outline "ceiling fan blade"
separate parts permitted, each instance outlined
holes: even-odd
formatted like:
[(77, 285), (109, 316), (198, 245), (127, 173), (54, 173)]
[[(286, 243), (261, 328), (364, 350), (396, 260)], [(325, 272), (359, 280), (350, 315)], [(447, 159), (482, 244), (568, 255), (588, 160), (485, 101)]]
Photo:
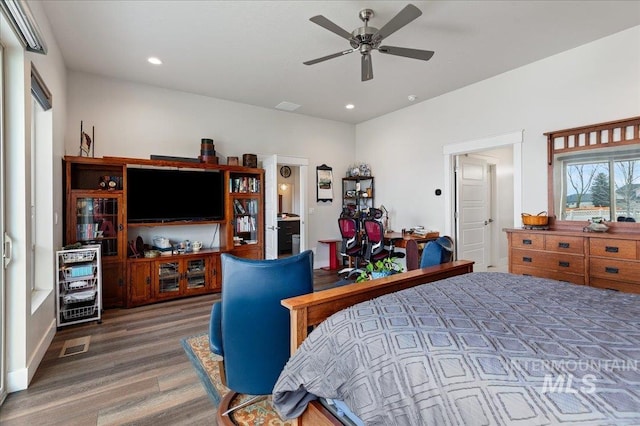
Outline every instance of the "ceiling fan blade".
[(322, 15), (317, 15), (310, 18), (310, 22), (311, 21), (324, 28), (348, 40), (352, 40), (352, 35), (348, 32)]
[(373, 77), (372, 63), (371, 56), (370, 54), (364, 54), (366, 55), (362, 55), (361, 64), (361, 81), (364, 81), (371, 80)]
[(389, 46), (379, 46), (378, 51), (382, 53), (387, 54), (406, 57), (411, 58), (427, 61), (433, 56), (435, 52), (431, 51), (399, 47)]
[(354, 50), (355, 49), (350, 49), (348, 50), (347, 50), (322, 57), (316, 59), (303, 62), (303, 64), (307, 65), (311, 65), (327, 60), (342, 56), (353, 52)]
[(372, 36), (372, 40), (376, 41), (380, 41), (395, 32), (420, 16), (422, 13), (417, 7), (411, 4), (410, 3), (380, 29)]

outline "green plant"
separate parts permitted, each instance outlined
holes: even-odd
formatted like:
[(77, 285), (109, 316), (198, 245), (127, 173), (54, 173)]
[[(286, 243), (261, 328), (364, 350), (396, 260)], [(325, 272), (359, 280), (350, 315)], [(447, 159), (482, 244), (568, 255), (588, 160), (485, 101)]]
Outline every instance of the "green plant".
[(357, 278), (355, 282), (360, 282), (369, 280), (373, 279), (373, 275), (389, 275), (401, 272), (405, 271), (404, 270), (403, 266), (398, 262), (398, 258), (395, 257), (391, 258), (384, 258), (375, 262), (369, 262), (364, 268)]

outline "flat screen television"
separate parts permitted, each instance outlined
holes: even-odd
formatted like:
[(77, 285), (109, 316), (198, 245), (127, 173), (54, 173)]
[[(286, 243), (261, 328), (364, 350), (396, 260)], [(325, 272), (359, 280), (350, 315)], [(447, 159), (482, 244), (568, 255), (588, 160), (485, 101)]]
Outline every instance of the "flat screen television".
[(220, 220), (224, 218), (224, 176), (222, 172), (207, 170), (192, 170), (127, 168), (127, 222), (132, 223), (149, 223), (187, 221), (207, 221)]

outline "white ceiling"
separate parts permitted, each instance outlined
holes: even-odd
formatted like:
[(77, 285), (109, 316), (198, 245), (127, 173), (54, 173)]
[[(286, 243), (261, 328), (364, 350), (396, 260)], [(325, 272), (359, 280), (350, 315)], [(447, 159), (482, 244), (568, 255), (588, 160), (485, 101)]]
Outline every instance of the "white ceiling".
[[(358, 15), (360, 9), (371, 8), (376, 13), (369, 24), (379, 29), (406, 5), (406, 1), (220, 1), (47, 0), (42, 2), (68, 69), (90, 73), (269, 108), (285, 101), (301, 105), (295, 113), (351, 123), (358, 123), (410, 105), (408, 95), (415, 95), (420, 102), (640, 24), (640, 1), (413, 1), (424, 14), (389, 37), (382, 44), (436, 51), (429, 62), (372, 52), (374, 80), (360, 82), (360, 56), (357, 52), (310, 66), (301, 62), (348, 49), (348, 41), (309, 21), (313, 15), (323, 15), (349, 32), (362, 25)], [(145, 59), (156, 55), (165, 63), (161, 66), (151, 66)], [(357, 107), (349, 111), (343, 107), (349, 102)]]

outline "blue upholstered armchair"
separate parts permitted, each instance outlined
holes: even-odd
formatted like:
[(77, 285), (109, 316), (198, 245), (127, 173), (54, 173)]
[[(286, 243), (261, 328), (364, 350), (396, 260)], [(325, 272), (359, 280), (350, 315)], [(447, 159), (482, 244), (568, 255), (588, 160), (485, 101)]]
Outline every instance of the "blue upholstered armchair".
[(425, 246), (422, 253), (420, 264), (420, 268), (422, 268), (452, 261), (453, 259), (453, 251), (454, 247), (453, 240), (448, 236), (442, 236), (433, 241), (429, 241)]
[[(313, 292), (313, 252), (308, 250), (294, 256), (273, 260), (260, 260), (239, 258), (229, 254), (221, 254), (222, 284), (221, 301), (213, 304), (210, 322), (210, 345), (211, 351), (223, 357), (225, 384), (232, 392), (258, 396), (241, 406), (250, 405), (262, 396), (270, 395), (280, 373), (290, 356), (290, 338), (289, 311), (281, 305), (280, 300)], [(223, 416), (234, 410), (228, 410), (220, 404), (219, 414)], [(223, 400), (228, 403), (232, 399), (230, 395)]]

